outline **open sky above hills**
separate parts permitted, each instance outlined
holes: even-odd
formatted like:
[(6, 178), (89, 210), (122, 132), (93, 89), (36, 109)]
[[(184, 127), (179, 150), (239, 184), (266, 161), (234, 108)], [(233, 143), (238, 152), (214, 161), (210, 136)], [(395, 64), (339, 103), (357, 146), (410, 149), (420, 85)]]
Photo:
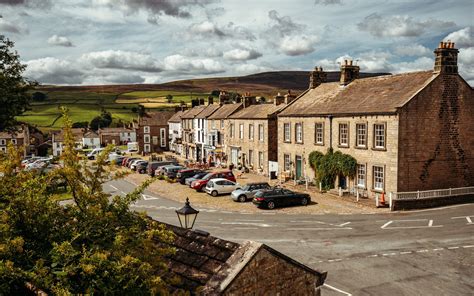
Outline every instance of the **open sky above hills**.
[(355, 59), (363, 72), (389, 72), (394, 73), (433, 69), (433, 50), (442, 39), (455, 41), (460, 50), (459, 61), (461, 75), (474, 86), (474, 31), (472, 18), (474, 2), (470, 0), (421, 0), (417, 1), (387, 0), (288, 0), (284, 1), (214, 0), (0, 0), (0, 32), (14, 41), (23, 61), (28, 65), (27, 76), (47, 84), (99, 84), (160, 83), (179, 79), (242, 75), (273, 70), (309, 70), (317, 64), (328, 70), (337, 70), (339, 62), (345, 58)]

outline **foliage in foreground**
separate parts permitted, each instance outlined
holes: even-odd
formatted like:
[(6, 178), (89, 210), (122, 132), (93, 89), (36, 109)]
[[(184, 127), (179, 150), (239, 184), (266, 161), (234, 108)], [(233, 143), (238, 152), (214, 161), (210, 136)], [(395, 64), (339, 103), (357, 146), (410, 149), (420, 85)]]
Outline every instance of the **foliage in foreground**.
[[(112, 178), (121, 176), (109, 172), (105, 163), (110, 148), (100, 155), (92, 167), (81, 160), (74, 148), (74, 141), (70, 131), (71, 121), (66, 118), (65, 150), (62, 156), (63, 168), (46, 175), (37, 175), (20, 169), (21, 152), (10, 146), (7, 155), (0, 155), (0, 248), (0, 295), (24, 294), (25, 282), (52, 294), (69, 294), (140, 295), (155, 294), (164, 295), (169, 294), (170, 286), (178, 284), (168, 273), (161, 257), (173, 251), (169, 246), (174, 235), (156, 222), (141, 214), (131, 211), (129, 205), (139, 199), (141, 193), (149, 182), (142, 185), (133, 192), (125, 196), (111, 196), (103, 191), (102, 184)], [(69, 205), (59, 205), (48, 192), (47, 187), (55, 178), (61, 178), (67, 181), (74, 203)]]
[(309, 154), (309, 161), (311, 168), (315, 171), (316, 177), (316, 181), (322, 183), (322, 187), (326, 189), (334, 187), (334, 183), (338, 175), (348, 176), (351, 177), (355, 176), (357, 168), (357, 160), (350, 155), (339, 152), (341, 151), (332, 152), (334, 151), (330, 148), (326, 154), (324, 154), (318, 151), (314, 151)]

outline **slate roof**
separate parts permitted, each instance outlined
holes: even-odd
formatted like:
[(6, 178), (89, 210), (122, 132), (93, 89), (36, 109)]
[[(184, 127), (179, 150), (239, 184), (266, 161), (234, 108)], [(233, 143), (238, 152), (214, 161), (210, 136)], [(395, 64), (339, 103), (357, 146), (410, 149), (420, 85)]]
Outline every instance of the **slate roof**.
[(195, 118), (198, 118), (203, 119), (207, 118), (215, 112), (221, 106), (217, 105), (208, 105), (204, 110), (199, 113)]
[(388, 113), (392, 114), (397, 112), (397, 108), (401, 107), (406, 103), (436, 77), (432, 71), (423, 71), (421, 72), (416, 72), (393, 75), (389, 75), (360, 79), (355, 80), (345, 87), (340, 86), (338, 82), (328, 83), (324, 83), (314, 89), (311, 89), (299, 98), (291, 103), (278, 116), (307, 116), (330, 115), (375, 114), (384, 114)]
[(88, 130), (85, 134), (84, 132), (83, 138), (97, 138), (99, 137), (98, 133), (94, 132), (96, 131), (91, 130), (89, 132)]
[(173, 116), (174, 112), (172, 111), (158, 111), (156, 112), (147, 112), (142, 116), (139, 117), (139, 126), (164, 126), (168, 125), (168, 120)]
[(184, 113), (181, 117), (183, 119), (192, 119), (201, 112), (203, 111), (203, 109), (207, 106), (201, 105), (200, 106), (196, 106), (190, 109)]
[[(71, 128), (71, 131), (76, 141), (81, 141), (84, 133), (84, 130), (81, 128)], [(64, 131), (63, 130), (59, 131), (53, 132), (55, 136), (54, 137), (55, 142), (63, 142), (64, 140)]]
[(108, 128), (103, 128), (99, 129), (99, 133), (103, 135), (117, 134), (122, 133), (126, 133), (133, 132), (136, 130), (124, 127), (106, 127)]
[(168, 121), (169, 122), (176, 123), (180, 123), (181, 121), (181, 116), (187, 111), (179, 111), (175, 113)]
[(282, 109), (288, 105), (284, 104), (276, 105), (272, 103), (261, 104), (251, 105), (247, 107), (240, 110), (229, 117), (231, 119), (266, 119), (270, 116), (274, 114)]
[(235, 104), (226, 104), (222, 105), (219, 109), (210, 116), (209, 115), (208, 119), (225, 119), (231, 115), (235, 112), (240, 108), (242, 107), (242, 103), (237, 103)]

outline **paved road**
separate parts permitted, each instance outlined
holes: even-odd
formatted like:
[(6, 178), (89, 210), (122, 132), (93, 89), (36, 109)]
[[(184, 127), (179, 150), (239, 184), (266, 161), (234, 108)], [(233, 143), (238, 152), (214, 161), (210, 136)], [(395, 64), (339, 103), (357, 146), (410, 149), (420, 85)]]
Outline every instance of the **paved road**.
[[(281, 214), (274, 211), (265, 211), (255, 214), (247, 214), (207, 209), (201, 209), (194, 228), (207, 231), (212, 235), (236, 242), (251, 240), (262, 242), (278, 250), (315, 269), (329, 271), (323, 295), (474, 295), (474, 203), (424, 211), (365, 215), (297, 215)], [(133, 208), (138, 211), (145, 211), (155, 219), (168, 223), (178, 225), (178, 220), (174, 210), (183, 205), (145, 191), (144, 199), (136, 203)], [(134, 185), (119, 179), (105, 185), (106, 191), (116, 194), (124, 194), (133, 190)]]

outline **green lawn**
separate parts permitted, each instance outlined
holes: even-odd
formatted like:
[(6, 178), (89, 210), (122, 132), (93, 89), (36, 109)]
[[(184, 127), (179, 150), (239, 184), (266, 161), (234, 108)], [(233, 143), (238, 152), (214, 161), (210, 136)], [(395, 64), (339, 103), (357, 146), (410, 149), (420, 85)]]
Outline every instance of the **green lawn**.
[(206, 98), (211, 94), (207, 93), (185, 92), (159, 90), (161, 91), (136, 91), (120, 94), (117, 99), (126, 100), (124, 99), (157, 98), (161, 98), (165, 97), (169, 94), (173, 96), (173, 102), (178, 104), (181, 100), (187, 103), (190, 103), (192, 98)]

